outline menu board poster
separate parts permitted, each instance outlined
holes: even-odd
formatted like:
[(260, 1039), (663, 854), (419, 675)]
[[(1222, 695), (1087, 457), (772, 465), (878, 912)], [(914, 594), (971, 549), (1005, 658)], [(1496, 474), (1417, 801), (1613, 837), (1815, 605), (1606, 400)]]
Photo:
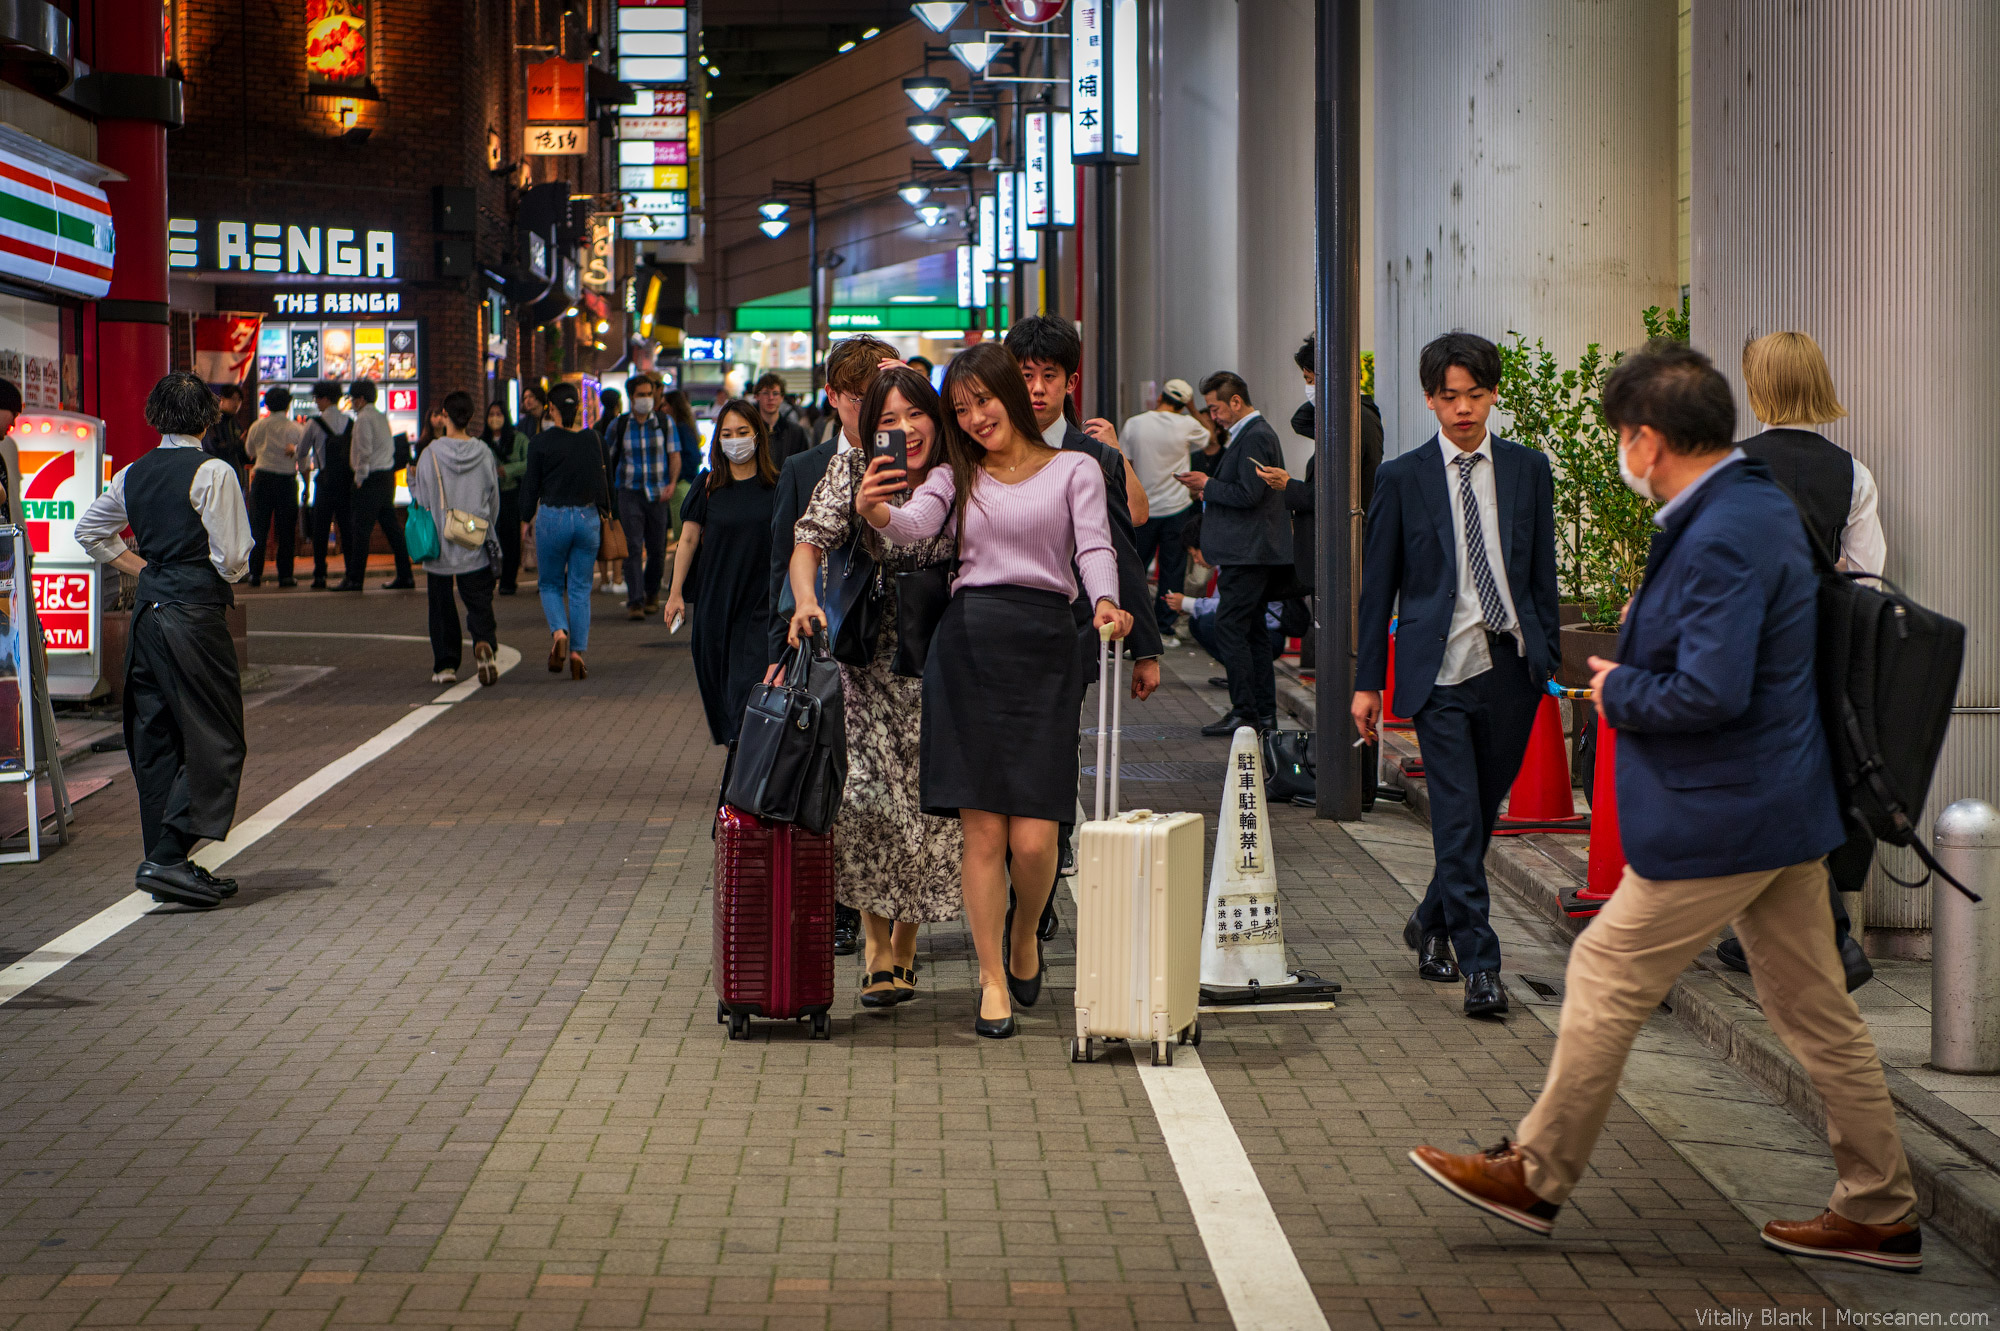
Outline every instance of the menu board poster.
[(298, 380), (317, 379), (321, 373), (320, 331), (317, 327), (292, 325), (290, 335), (292, 377)]
[(382, 380), (385, 376), (387, 329), (379, 325), (360, 325), (354, 331), (354, 377), (358, 379)]
[(389, 330), (386, 366), (386, 377), (393, 381), (409, 381), (417, 378), (416, 334), (413, 329), (399, 328)]
[(288, 326), (267, 324), (260, 329), (257, 353), (257, 373), (259, 382), (270, 382), (288, 379), (290, 375), (290, 331)]
[(327, 379), (341, 381), (353, 378), (354, 333), (351, 325), (329, 325), (322, 328), (320, 343), (320, 374)]

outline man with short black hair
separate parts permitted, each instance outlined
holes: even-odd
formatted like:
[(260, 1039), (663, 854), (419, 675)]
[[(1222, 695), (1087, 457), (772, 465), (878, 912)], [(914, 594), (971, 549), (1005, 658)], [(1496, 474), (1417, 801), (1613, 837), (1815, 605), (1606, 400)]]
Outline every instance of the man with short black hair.
[(628, 620), (640, 621), (658, 610), (667, 557), (666, 546), (671, 526), (671, 499), (682, 476), (682, 458), (670, 435), (665, 415), (656, 408), (660, 398), (658, 379), (647, 373), (628, 379), (632, 410), (610, 421), (606, 432), (610, 484), (628, 548), (624, 566)]
[(294, 560), (298, 511), (298, 456), (302, 427), (289, 416), (291, 392), (280, 384), (267, 389), (263, 400), (268, 414), (253, 423), (245, 437), (244, 450), (252, 465), (249, 499), (251, 529), (254, 543), (249, 565), (249, 585), (261, 586), (267, 541), (275, 530), (277, 582), (280, 588), (295, 587)]
[(353, 423), (339, 408), (341, 385), (329, 380), (316, 381), (311, 392), (319, 415), (308, 420), (302, 432), (301, 469), (312, 477), (312, 493), (307, 532), (313, 546), (314, 577), (311, 584), (312, 590), (327, 590), (329, 534), (337, 530), (352, 581), (360, 582), (352, 551), (355, 545), (354, 508)]
[(1426, 769), (1435, 865), (1425, 896), (1403, 931), (1422, 978), (1447, 984), (1463, 978), (1467, 1016), (1497, 1016), (1507, 1011), (1499, 941), (1489, 922), (1489, 890), (1483, 860), (1502, 801), (1519, 770), (1543, 692), (1560, 659), (1552, 473), (1546, 456), (1487, 432), (1502, 368), (1498, 348), (1482, 337), (1457, 331), (1432, 340), (1420, 355), (1420, 382), (1439, 429), (1427, 442), (1381, 466), (1366, 524), (1353, 719), (1363, 737), (1376, 739), (1387, 666), (1390, 617), (1397, 613), (1395, 699), (1415, 725)]
[[(158, 381), (146, 400), (145, 419), (162, 436), (159, 445), (119, 472), (76, 523), (75, 537), (92, 558), (138, 578), (123, 693), (124, 735), (138, 795), (145, 853), (134, 878), (136, 888), (162, 901), (209, 909), (237, 891), (234, 881), (216, 877), (187, 858), (198, 841), (226, 839), (233, 819), (245, 752), (239, 665), (225, 615), (233, 600), (230, 584), (244, 577), (252, 544), (242, 490), (233, 466), (204, 452), (200, 441), (220, 412), (207, 386), (193, 374), (178, 371)], [(129, 524), (137, 546), (128, 548), (120, 534)]]
[(784, 378), (775, 372), (768, 372), (757, 381), (754, 390), (754, 399), (769, 431), (771, 452), (774, 464), (781, 469), (790, 458), (812, 448), (810, 436), (787, 409)]
[(354, 514), (355, 546), (346, 558), (347, 574), (339, 589), (363, 591), (375, 525), (380, 524), (395, 561), (395, 576), (384, 589), (413, 590), (416, 586), (401, 523), (395, 504), (395, 450), (388, 419), (377, 407), (378, 390), (373, 380), (359, 379), (350, 386), (349, 397), (356, 406), (352, 452), (355, 482)]
[(1633, 1041), (1679, 975), (1725, 924), (1734, 924), (1758, 979), (1764, 1013), (1821, 1096), (1838, 1176), (1827, 1211), (1809, 1220), (1767, 1222), (1762, 1241), (1787, 1253), (1913, 1273), (1923, 1264), (1912, 1182), (1877, 1050), (1845, 982), (1831, 927), (1825, 856), (1846, 839), (1816, 697), (1817, 578), (1797, 509), (1764, 466), (1733, 446), (1735, 409), (1727, 382), (1702, 354), (1662, 339), (1621, 361), (1601, 394), (1605, 417), (1617, 431), (1621, 477), (1642, 498), (1660, 503), (1645, 575), (1621, 628), (1617, 661), (1590, 658), (1599, 715), (1618, 730), (1617, 775), (1621, 833), (1628, 864), (1615, 894), (1570, 949), (1559, 1035), (1542, 1092), (1512, 1141), (1471, 1156), (1418, 1147), (1410, 1159), (1449, 1192), (1488, 1213), (1545, 1236), (1581, 1175), (1602, 1130)]

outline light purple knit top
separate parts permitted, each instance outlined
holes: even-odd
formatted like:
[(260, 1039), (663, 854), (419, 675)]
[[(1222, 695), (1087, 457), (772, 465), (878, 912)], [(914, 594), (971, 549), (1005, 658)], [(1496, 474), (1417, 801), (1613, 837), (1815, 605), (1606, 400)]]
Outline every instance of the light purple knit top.
[[(961, 568), (952, 588), (1012, 585), (1053, 591), (1074, 600), (1077, 589), (1071, 566), (1074, 559), (1092, 599), (1118, 601), (1117, 563), (1109, 532), (1103, 473), (1094, 459), (1080, 452), (1062, 452), (1027, 480), (1009, 485), (978, 472), (959, 550)], [(955, 491), (951, 469), (939, 465), (901, 508), (893, 507), (883, 533), (892, 544), (909, 544), (938, 534), (949, 518)]]

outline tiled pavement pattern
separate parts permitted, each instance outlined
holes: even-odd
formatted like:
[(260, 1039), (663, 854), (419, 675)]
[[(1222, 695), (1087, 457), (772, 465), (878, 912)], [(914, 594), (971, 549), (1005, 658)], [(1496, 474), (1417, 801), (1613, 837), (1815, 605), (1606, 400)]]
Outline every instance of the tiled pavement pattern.
[[(847, 966), (832, 1043), (774, 1026), (732, 1045), (713, 1021), (707, 914), (708, 824), (720, 762), (701, 725), (685, 650), (653, 624), (600, 623), (585, 684), (542, 672), (534, 601), (501, 601), (502, 639), (523, 646), (524, 665), (341, 786), (231, 864), (245, 891), (217, 913), (150, 917), (0, 1011), (0, 1327), (413, 1325), (739, 1327), (1160, 1326), (1229, 1320), (1131, 1063), (1068, 1064), (1069, 930), (1052, 946), (1050, 989), (1013, 1042), (974, 1040), (969, 941), (958, 924), (926, 932), (921, 1000), (884, 1015), (857, 1011)], [(1744, 1217), (1623, 1102), (1554, 1242), (1491, 1225), (1417, 1177), (1402, 1156), (1416, 1140), (1486, 1144), (1505, 1132), (1539, 1084), (1551, 1038), (1539, 1020), (1469, 1024), (1451, 992), (1418, 982), (1397, 941), (1408, 893), (1340, 828), (1286, 808), (1274, 820), (1294, 957), (1347, 985), (1337, 1013), (1230, 1015), (1206, 1021), (1203, 1060), (1333, 1325), (1684, 1326), (1717, 1304), (1820, 1309), (1829, 1301), (1796, 1265), (1759, 1247)], [(435, 694), (421, 643), (259, 636), (261, 659), (336, 669), (253, 710), (249, 811)], [(89, 800), (80, 842), (38, 867), (0, 875), (0, 946), (21, 954), (125, 893), (136, 848), (128, 782)], [(421, 594), (291, 595), (255, 601), (253, 628), (421, 635)], [(1203, 691), (1181, 680), (1130, 716), (1162, 737), (1128, 742), (1125, 761), (1215, 764), (1224, 744), (1171, 733), (1213, 715)], [(1127, 800), (1214, 814), (1218, 783), (1127, 782)]]

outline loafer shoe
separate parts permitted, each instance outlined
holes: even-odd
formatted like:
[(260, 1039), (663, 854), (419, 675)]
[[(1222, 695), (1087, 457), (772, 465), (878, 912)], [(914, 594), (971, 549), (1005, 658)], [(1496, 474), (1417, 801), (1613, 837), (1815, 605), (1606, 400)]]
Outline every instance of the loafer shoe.
[(201, 882), (191, 862), (184, 861), (165, 866), (144, 860), (135, 874), (135, 889), (152, 894), (154, 900), (204, 909), (212, 908), (220, 904), (220, 895)]
[(1549, 1235), (1561, 1206), (1541, 1200), (1525, 1183), (1524, 1162), (1516, 1145), (1504, 1139), (1499, 1145), (1477, 1154), (1450, 1154), (1425, 1145), (1412, 1150), (1408, 1157), (1421, 1172), (1462, 1201), (1538, 1235)]
[(1733, 936), (1722, 940), (1716, 946), (1717, 957), (1725, 966), (1739, 973), (1748, 974), (1749, 968), (1743, 946), (1739, 939)]
[(238, 894), (239, 885), (236, 879), (215, 875), (190, 859), (191, 865), (198, 880), (220, 898), (226, 899)]
[(1798, 1221), (1769, 1221), (1762, 1229), (1761, 1240), (1771, 1248), (1798, 1256), (1844, 1261), (1899, 1272), (1916, 1272), (1922, 1270), (1921, 1231), (1914, 1219), (1885, 1226), (1868, 1225), (1846, 1219), (1829, 1210), (1816, 1217)]
[(1255, 724), (1252, 720), (1232, 710), (1210, 724), (1201, 728), (1201, 734), (1206, 737), (1232, 737), (1240, 726)]
[(1210, 687), (1226, 689), (1229, 687), (1229, 682), (1226, 676), (1214, 676), (1208, 678), (1207, 682)]
[(1484, 971), (1466, 974), (1464, 1009), (1466, 1016), (1502, 1016), (1508, 1012), (1508, 1001), (1497, 971)]
[(1402, 937), (1405, 946), (1414, 952), (1419, 950), (1422, 940), (1422, 933), (1419, 925), (1417, 912), (1413, 910), (1405, 924)]
[[(1851, 993), (1867, 983), (1873, 978), (1872, 964), (1859, 943), (1848, 933), (1839, 938), (1839, 952), (1846, 991)], [(1717, 958), (1727, 967), (1742, 974), (1749, 974), (1750, 970), (1741, 940), (1733, 936), (1716, 944)]]
[[(1428, 981), (1443, 983), (1456, 982), (1461, 976), (1451, 952), (1448, 936), (1440, 934), (1422, 938), (1418, 956), (1418, 972), (1421, 978)], [(1506, 1010), (1503, 992), (1501, 1011)], [(1472, 1000), (1468, 991), (1468, 1004)]]
[(854, 955), (859, 947), (860, 923), (859, 912), (851, 908), (837, 905), (834, 929), (834, 954), (840, 956)]

